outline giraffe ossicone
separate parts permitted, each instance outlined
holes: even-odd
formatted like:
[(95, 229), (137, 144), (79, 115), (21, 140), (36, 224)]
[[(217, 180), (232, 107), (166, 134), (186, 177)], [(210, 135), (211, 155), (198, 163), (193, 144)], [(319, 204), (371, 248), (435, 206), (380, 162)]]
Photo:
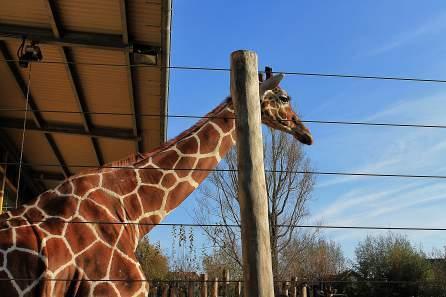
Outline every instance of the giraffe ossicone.
[[(157, 148), (147, 153), (133, 155), (125, 159), (108, 164), (102, 168), (86, 171), (68, 178), (54, 189), (45, 192), (19, 208), (0, 215), (0, 295), (9, 297), (20, 296), (146, 296), (148, 286), (135, 255), (135, 251), (139, 240), (192, 193), (236, 142), (234, 112), (231, 97), (226, 100), (189, 129)], [(291, 108), (289, 95), (279, 85), (282, 75), (270, 77), (260, 84), (262, 122), (271, 127), (291, 134), (303, 144), (312, 144), (311, 134)]]

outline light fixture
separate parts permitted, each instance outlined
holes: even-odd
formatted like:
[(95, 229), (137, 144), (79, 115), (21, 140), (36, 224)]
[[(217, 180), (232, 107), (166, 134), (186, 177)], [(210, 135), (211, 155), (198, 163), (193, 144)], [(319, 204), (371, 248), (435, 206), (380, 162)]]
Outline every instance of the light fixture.
[(134, 44), (131, 49), (132, 53), (132, 64), (158, 65), (158, 60), (159, 48), (151, 46)]
[(31, 41), (30, 44), (26, 45), (26, 39), (23, 39), (23, 40), (17, 51), (17, 55), (19, 60), (19, 65), (23, 68), (27, 68), (30, 61), (38, 61), (42, 60), (43, 56), (40, 47), (36, 44), (39, 43), (35, 41)]

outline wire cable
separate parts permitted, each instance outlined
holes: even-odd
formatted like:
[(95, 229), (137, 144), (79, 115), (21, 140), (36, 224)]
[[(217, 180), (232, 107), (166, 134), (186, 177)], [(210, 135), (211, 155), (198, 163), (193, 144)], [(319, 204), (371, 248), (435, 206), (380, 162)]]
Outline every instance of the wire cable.
[[(146, 226), (164, 226), (171, 227), (175, 226), (190, 227), (198, 227), (202, 228), (209, 227), (217, 227), (240, 228), (241, 226), (237, 224), (207, 224), (185, 223), (146, 223), (130, 221), (123, 222), (119, 221), (72, 221), (67, 219), (53, 218), (41, 220), (27, 220), (23, 218), (9, 218), (3, 221), (6, 222), (14, 222), (19, 223), (21, 222), (30, 224), (53, 223), (80, 224), (103, 225), (123, 225)], [(342, 229), (365, 230), (389, 230), (396, 231), (394, 230), (405, 231), (446, 231), (446, 227), (420, 227), (404, 226), (400, 227), (372, 226), (353, 226), (331, 225), (301, 224), (277, 224), (276, 227), (283, 228), (296, 228), (319, 229)]]
[[(317, 77), (340, 78), (358, 79), (375, 80), (409, 81), (410, 82), (437, 83), (446, 83), (446, 79), (434, 79), (410, 77), (385, 76), (344, 74), (332, 73), (303, 72), (292, 71), (275, 71), (272, 73), (281, 73), (286, 75), (301, 76)], [(126, 64), (100, 63), (80, 62), (66, 61), (68, 62), (54, 61), (41, 61), (37, 63), (48, 64), (63, 64), (84, 65), (93, 66), (116, 67), (129, 67), (155, 68), (179, 70), (206, 71), (229, 72), (230, 68), (211, 67), (189, 66), (163, 66), (157, 65), (135, 64)], [(18, 62), (18, 60), (12, 59), (0, 59), (0, 61), (9, 62)], [(260, 71), (258, 72), (262, 73), (265, 71)]]
[(15, 202), (15, 206), (17, 209), (18, 205), (20, 187), (22, 168), (23, 155), (25, 138), (26, 128), (27, 117), (29, 101), (30, 91), (31, 79), (31, 75), (32, 63), (29, 64), (28, 76), (27, 89), (26, 93), (25, 108), (24, 113), (23, 126), (21, 138), (21, 146), (19, 160), (19, 164), (17, 182), (16, 197)]
[[(401, 123), (368, 122), (358, 121), (345, 121), (323, 120), (301, 120), (301, 122), (306, 123), (323, 124), (346, 125), (373, 126), (396, 127), (423, 128), (436, 128), (445, 129), (446, 125), (438, 124), (423, 124)], [(49, 113), (76, 114), (100, 115), (121, 116), (133, 116), (133, 113), (113, 112), (104, 112), (82, 111), (51, 110), (30, 110), (29, 108), (28, 112)], [(138, 116), (143, 117), (153, 117), (197, 119), (235, 119), (235, 117), (204, 116), (191, 115), (181, 114), (166, 114), (144, 113), (139, 113)], [(0, 111), (5, 112), (21, 112), (25, 111), (24, 109), (10, 108), (0, 108)], [(282, 120), (285, 121), (293, 121), (291, 120)]]
[[(303, 174), (327, 175), (342, 176), (372, 177), (399, 178), (435, 179), (446, 179), (446, 175), (422, 175), (400, 174), (373, 173), (357, 172), (324, 171), (299, 171), (277, 170), (266, 169), (265, 172), (270, 173), (280, 173)], [(101, 166), (93, 165), (68, 164), (67, 167), (78, 168), (88, 168), (92, 169), (97, 168), (125, 169), (152, 170), (159, 170), (192, 171), (219, 172), (237, 172), (237, 169), (226, 169), (186, 168), (178, 168), (148, 167), (143, 167), (139, 168), (131, 166), (119, 166), (105, 165)], [(47, 167), (60, 167), (60, 164), (53, 164), (37, 163), (33, 164), (29, 163), (22, 163), (22, 165), (30, 167), (32, 166)], [(17, 165), (20, 163), (14, 162), (0, 162), (1, 165)]]

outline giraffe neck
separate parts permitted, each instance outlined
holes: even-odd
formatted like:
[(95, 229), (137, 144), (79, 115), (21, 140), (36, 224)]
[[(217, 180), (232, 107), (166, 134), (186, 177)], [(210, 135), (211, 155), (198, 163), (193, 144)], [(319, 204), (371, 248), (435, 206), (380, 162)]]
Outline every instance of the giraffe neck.
[[(182, 203), (204, 180), (228, 152), (235, 143), (235, 122), (232, 101), (228, 98), (196, 124), (175, 138), (158, 148), (148, 153), (141, 155), (133, 162), (136, 187), (138, 189), (132, 198), (134, 203), (126, 203), (126, 211), (132, 221), (158, 223), (168, 214)], [(139, 238), (152, 228), (142, 228)], [(120, 183), (116, 179), (114, 183)], [(125, 178), (120, 180), (125, 181)]]

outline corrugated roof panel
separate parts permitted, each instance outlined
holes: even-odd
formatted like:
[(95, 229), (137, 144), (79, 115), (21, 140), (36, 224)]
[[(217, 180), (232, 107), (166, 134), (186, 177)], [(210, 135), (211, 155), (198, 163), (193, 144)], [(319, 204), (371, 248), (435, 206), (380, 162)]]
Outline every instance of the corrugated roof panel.
[(160, 133), (159, 129), (157, 130), (143, 130), (141, 134), (142, 134), (143, 140), (143, 146), (144, 152), (150, 151), (151, 150), (156, 147), (160, 146), (161, 142), (160, 137)]
[[(37, 63), (31, 65), (31, 85), (30, 92), (39, 110), (75, 111), (79, 111), (74, 95), (73, 90), (69, 82), (66, 69), (66, 65), (54, 63)], [(47, 112), (41, 114), (45, 121), (56, 121), (73, 124), (82, 124), (82, 120), (80, 114), (74, 114)], [(61, 52), (61, 48), (55, 46), (45, 45), (40, 46), (45, 61), (58, 62), (62, 62)], [(28, 84), (28, 74), (30, 67), (26, 68), (20, 68), (22, 79)], [(8, 42), (8, 46), (9, 52), (14, 53), (19, 46), (19, 42)]]
[(65, 162), (69, 167), (70, 172), (77, 173), (81, 171), (84, 171), (89, 168), (75, 167), (76, 166), (70, 167), (69, 165), (95, 166), (99, 166), (96, 159), (91, 141), (89, 137), (83, 136), (70, 135), (58, 134), (53, 134), (53, 136), (57, 146), (61, 152)]
[(50, 28), (47, 9), (45, 5), (44, 1), (21, 1), (23, 0), (16, 1), (9, 0), (5, 1), (2, 1), (1, 5), (0, 14), (0, 23), (8, 24), (12, 24), (37, 27), (44, 28)]
[(59, 0), (57, 3), (57, 7), (60, 14), (61, 24), (62, 22), (64, 30), (74, 31), (121, 34), (122, 30), (121, 18), (119, 1), (99, 0)]
[[(24, 109), (25, 105), (24, 98), (13, 76), (10, 71), (8, 66), (6, 62), (0, 60), (0, 92), (1, 96), (0, 103), (0, 109)], [(0, 116), (4, 117), (23, 118), (23, 112), (3, 111), (0, 110)], [(5, 58), (0, 54), (1, 59)]]
[[(31, 169), (42, 171), (57, 173), (61, 173), (60, 167), (57, 166), (58, 162), (43, 134), (43, 133), (32, 131), (26, 131), (24, 145), (24, 158), (33, 164), (40, 164), (40, 166), (33, 165)], [(22, 135), (21, 131), (17, 130), (6, 130), (8, 135), (16, 145), (19, 150), (21, 146)], [(57, 165), (55, 166), (42, 166), (42, 164), (49, 165)]]
[[(87, 101), (89, 111), (96, 112), (132, 113), (129, 98), (127, 67), (101, 66), (80, 64), (77, 68)], [(79, 63), (120, 64), (125, 65), (125, 56), (124, 52), (107, 50), (80, 48), (75, 48), (73, 50), (74, 62)], [(99, 125), (113, 127), (132, 128), (132, 124), (131, 117), (98, 116), (93, 114), (91, 117), (94, 125)]]
[(161, 45), (161, 2), (159, 1), (133, 0), (135, 1), (128, 1), (128, 6), (127, 10), (128, 14), (128, 19), (127, 19), (129, 34), (138, 41), (154, 45)]
[(119, 160), (124, 158), (134, 153), (135, 153), (135, 142), (131, 141), (121, 140), (115, 140), (103, 138), (98, 139), (98, 140), (103, 156), (105, 162), (107, 163)]

